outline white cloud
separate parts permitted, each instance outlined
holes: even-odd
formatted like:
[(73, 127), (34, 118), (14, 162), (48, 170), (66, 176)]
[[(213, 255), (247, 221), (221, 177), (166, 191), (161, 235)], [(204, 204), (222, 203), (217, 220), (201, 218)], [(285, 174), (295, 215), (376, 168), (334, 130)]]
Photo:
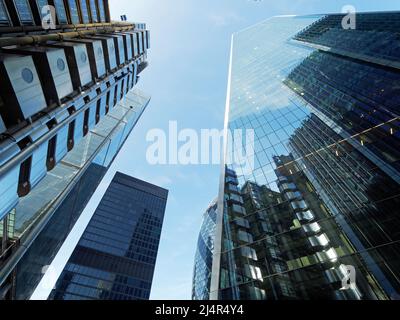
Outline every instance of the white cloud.
[(245, 19), (234, 12), (230, 12), (221, 14), (213, 13), (209, 14), (208, 18), (215, 26), (220, 27), (228, 26), (229, 25), (240, 22), (243, 22)]

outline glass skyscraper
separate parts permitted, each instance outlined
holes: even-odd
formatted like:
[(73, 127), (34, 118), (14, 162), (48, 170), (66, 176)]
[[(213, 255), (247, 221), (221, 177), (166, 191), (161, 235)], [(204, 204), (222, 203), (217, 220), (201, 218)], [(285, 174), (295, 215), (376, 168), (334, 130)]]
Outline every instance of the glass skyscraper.
[[(52, 261), (104, 175), (149, 103), (150, 97), (135, 88), (141, 72), (147, 67), (147, 52), (149, 48), (149, 32), (144, 24), (110, 22), (108, 0), (83, 1), (6, 1), (0, 0), (0, 245), (0, 299), (29, 299), (40, 281), (46, 268)], [(42, 25), (43, 13), (46, 5), (55, 6), (56, 15)]]
[(203, 221), (198, 239), (196, 255), (195, 256), (195, 263), (193, 276), (192, 293), (192, 300), (209, 300), (209, 296), (211, 280), (212, 261), (214, 250), (214, 244), (217, 209), (217, 199), (215, 199), (206, 210), (203, 216)]
[(247, 141), (255, 156), (254, 168), (249, 172), (240, 166), (228, 165), (223, 168), (219, 200), (210, 297), (214, 299), (257, 299), (280, 300), (323, 299), (400, 299), (400, 294), (400, 178), (400, 123), (399, 119), (400, 85), (398, 30), (400, 26), (400, 12), (357, 13), (355, 29), (343, 29), (344, 14), (274, 17), (234, 34), (232, 40), (229, 86), (227, 104), (227, 130), (254, 129), (254, 140)]
[(123, 174), (117, 173), (108, 188), (56, 284), (55, 288), (50, 295), (49, 300), (145, 300), (149, 299), (155, 265), (168, 194), (168, 191), (159, 187)]

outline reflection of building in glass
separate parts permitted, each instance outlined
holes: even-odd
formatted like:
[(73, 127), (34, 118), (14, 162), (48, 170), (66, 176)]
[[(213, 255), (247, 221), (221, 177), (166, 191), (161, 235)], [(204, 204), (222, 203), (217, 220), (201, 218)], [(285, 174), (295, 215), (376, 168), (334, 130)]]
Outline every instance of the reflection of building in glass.
[[(232, 43), (228, 130), (254, 128), (255, 167), (251, 173), (237, 166), (227, 170), (222, 181), (224, 189), (219, 198), (225, 205), (217, 216), (216, 238), (210, 298), (218, 299), (398, 299), (400, 291), (400, 256), (399, 237), (400, 177), (399, 173), (400, 127), (398, 104), (400, 81), (396, 28), (400, 25), (400, 13), (385, 13), (357, 14), (357, 30), (345, 30), (341, 28), (342, 15), (286, 17), (276, 17), (234, 34)], [(355, 282), (348, 285), (349, 266), (355, 267)]]
[(398, 261), (393, 258), (393, 248), (387, 244), (395, 241), (398, 233), (396, 219), (393, 215), (398, 210), (400, 203), (399, 197), (400, 189), (398, 184), (390, 178), (355, 148), (350, 145), (331, 129), (323, 124), (316, 116), (312, 116), (299, 127), (291, 138), (289, 146), (293, 151), (298, 164), (317, 188), (319, 194), (336, 217), (336, 219), (348, 236), (363, 259), (371, 262), (370, 268), (381, 281), (381, 285), (389, 290), (393, 281), (393, 272), (398, 266)]
[(203, 221), (198, 239), (193, 278), (192, 299), (195, 300), (209, 300), (209, 294), (211, 279), (212, 262), (214, 250), (215, 225), (216, 221), (217, 200), (214, 200), (210, 205), (204, 214)]
[[(111, 23), (108, 0), (82, 1), (59, 1), (55, 0), (25, 1), (0, 1), (0, 232), (0, 299), (26, 299), (30, 297), (41, 279), (44, 268), (50, 264), (103, 176), (147, 106), (150, 98), (135, 88), (139, 75), (147, 65), (147, 51), (149, 47), (149, 34), (144, 24), (122, 23)], [(43, 10), (45, 5), (54, 5), (56, 10), (55, 30), (44, 30), (42, 25)]]
[(123, 174), (117, 173), (107, 190), (61, 275), (49, 299), (54, 300), (144, 300), (149, 299), (166, 204), (168, 191), (148, 183)]
[[(357, 260), (346, 258), (354, 252), (351, 246), (316, 193), (309, 189), (311, 185), (301, 170), (298, 169), (291, 156), (274, 157), (277, 167), (278, 186), (281, 192), (273, 191), (267, 186), (247, 181), (240, 192), (233, 179), (226, 182), (227, 198), (226, 207), (228, 215), (232, 219), (227, 247), (236, 248), (225, 257), (228, 264), (235, 266), (236, 273), (224, 279), (226, 288), (222, 292), (224, 298), (261, 299), (360, 299), (359, 286), (366, 286), (365, 279), (359, 278), (356, 286), (352, 290), (342, 291), (342, 280), (347, 273), (345, 265), (361, 263)], [(238, 288), (233, 290), (228, 283), (235, 283)], [(235, 176), (233, 171), (228, 173), (231, 177)], [(248, 211), (254, 214), (248, 215)]]

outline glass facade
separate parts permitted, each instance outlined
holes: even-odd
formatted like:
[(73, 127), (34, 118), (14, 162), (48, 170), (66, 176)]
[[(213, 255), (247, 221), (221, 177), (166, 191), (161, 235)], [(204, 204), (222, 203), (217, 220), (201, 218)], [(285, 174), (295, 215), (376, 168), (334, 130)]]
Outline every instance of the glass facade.
[(214, 244), (216, 220), (217, 208), (217, 200), (214, 200), (206, 211), (203, 216), (203, 221), (198, 239), (193, 278), (192, 300), (209, 300), (209, 295), (211, 280), (211, 276), (212, 262), (214, 250)]
[(400, 291), (400, 249), (399, 216), (400, 200), (399, 173), (400, 127), (398, 106), (400, 77), (397, 64), (399, 51), (396, 31), (400, 22), (400, 12), (357, 14), (356, 30), (346, 30), (340, 25), (344, 15), (289, 16), (272, 18), (233, 35), (231, 57), (230, 95), (227, 107), (228, 117), (227, 130), (250, 129), (254, 130), (254, 140), (247, 141), (250, 150), (254, 150), (255, 162), (250, 173), (241, 166), (229, 166), (221, 182), (223, 191), (219, 197), (221, 205), (217, 219), (216, 254), (213, 264), (212, 299), (267, 299), (271, 300), (326, 299), (398, 299)]
[(120, 173), (117, 173), (102, 199), (58, 281), (56, 287), (51, 294), (49, 299), (55, 300), (149, 300), (152, 281), (168, 194), (167, 190), (161, 188)]

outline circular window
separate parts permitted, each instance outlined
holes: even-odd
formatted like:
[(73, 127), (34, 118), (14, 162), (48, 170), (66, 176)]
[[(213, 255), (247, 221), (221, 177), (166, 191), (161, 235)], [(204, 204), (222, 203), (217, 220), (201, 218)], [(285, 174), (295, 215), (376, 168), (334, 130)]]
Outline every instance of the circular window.
[(61, 58), (60, 57), (57, 61), (57, 66), (60, 71), (64, 71), (65, 69), (65, 63), (63, 59)]
[(32, 83), (34, 78), (33, 72), (29, 69), (28, 68), (24, 68), (21, 73), (23, 80), (28, 83)]
[(86, 63), (87, 59), (87, 57), (86, 53), (82, 52), (81, 55), (81, 61), (84, 63)]
[(103, 53), (102, 48), (98, 48), (98, 56), (101, 56)]

